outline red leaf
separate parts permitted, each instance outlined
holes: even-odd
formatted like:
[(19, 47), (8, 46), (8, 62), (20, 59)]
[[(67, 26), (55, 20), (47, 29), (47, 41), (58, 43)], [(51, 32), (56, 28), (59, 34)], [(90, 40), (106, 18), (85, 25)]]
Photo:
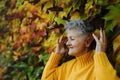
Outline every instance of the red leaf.
[(1, 45), (0, 47), (0, 51), (1, 53), (4, 49)]
[(24, 17), (23, 13), (21, 13), (15, 12), (17, 13), (10, 14), (6, 14), (5, 17), (6, 20), (12, 20), (18, 18), (23, 18)]
[(47, 35), (46, 30), (38, 30), (36, 33), (37, 36), (46, 36)]
[(21, 46), (21, 44), (18, 40), (15, 44), (14, 42), (13, 49), (15, 49)]
[(33, 32), (30, 36), (30, 40), (32, 40), (36, 38), (36, 34), (34, 33)]
[(55, 50), (51, 48), (49, 48), (45, 51), (48, 52), (50, 54), (51, 53)]
[(35, 24), (33, 22), (30, 26), (30, 29), (33, 30), (35, 29)]

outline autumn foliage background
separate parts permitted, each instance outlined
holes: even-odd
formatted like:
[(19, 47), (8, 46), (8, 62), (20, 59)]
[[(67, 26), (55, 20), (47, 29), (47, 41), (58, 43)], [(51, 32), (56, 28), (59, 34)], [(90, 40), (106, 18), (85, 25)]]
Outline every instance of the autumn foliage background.
[(93, 23), (96, 27), (98, 30), (101, 26), (105, 30), (107, 35), (108, 41), (108, 45), (107, 54), (109, 59), (117, 71), (117, 72), (120, 77), (120, 0), (0, 0), (0, 79), (7, 80), (36, 80), (41, 78), (41, 76), (42, 72), (51, 52), (54, 51), (55, 47), (55, 43), (59, 36), (60, 36), (65, 33), (64, 32), (64, 26), (63, 26), (67, 21), (77, 19), (81, 19), (86, 20), (90, 18), (91, 23)]

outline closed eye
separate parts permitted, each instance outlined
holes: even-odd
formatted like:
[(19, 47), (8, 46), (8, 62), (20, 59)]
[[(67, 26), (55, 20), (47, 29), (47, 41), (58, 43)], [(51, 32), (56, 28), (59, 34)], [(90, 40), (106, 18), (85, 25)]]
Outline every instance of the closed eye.
[(70, 37), (70, 40), (76, 40), (72, 37)]

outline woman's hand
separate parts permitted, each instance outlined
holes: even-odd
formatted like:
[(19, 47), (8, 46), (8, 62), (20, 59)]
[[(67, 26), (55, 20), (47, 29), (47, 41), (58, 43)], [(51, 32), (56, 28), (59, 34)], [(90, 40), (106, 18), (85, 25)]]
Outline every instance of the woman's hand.
[(66, 51), (65, 46), (67, 41), (67, 37), (63, 36), (61, 36), (58, 40), (56, 46), (55, 53), (58, 54), (64, 54)]
[(100, 52), (105, 52), (107, 47), (107, 41), (105, 31), (100, 30), (100, 37), (98, 38), (94, 33), (93, 36), (96, 42), (96, 49), (95, 49), (97, 53)]

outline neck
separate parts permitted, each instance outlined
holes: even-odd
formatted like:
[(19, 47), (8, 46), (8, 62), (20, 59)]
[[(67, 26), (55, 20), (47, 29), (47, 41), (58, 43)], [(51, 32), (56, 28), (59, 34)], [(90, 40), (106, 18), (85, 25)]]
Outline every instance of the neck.
[(90, 50), (86, 49), (82, 51), (76, 55), (74, 56), (77, 57), (82, 56), (83, 55), (89, 52), (89, 51)]
[(91, 51), (90, 51), (86, 53), (85, 54), (78, 57), (76, 57), (76, 59), (80, 67), (82, 67), (88, 64), (93, 61), (93, 52), (94, 54), (93, 50)]

